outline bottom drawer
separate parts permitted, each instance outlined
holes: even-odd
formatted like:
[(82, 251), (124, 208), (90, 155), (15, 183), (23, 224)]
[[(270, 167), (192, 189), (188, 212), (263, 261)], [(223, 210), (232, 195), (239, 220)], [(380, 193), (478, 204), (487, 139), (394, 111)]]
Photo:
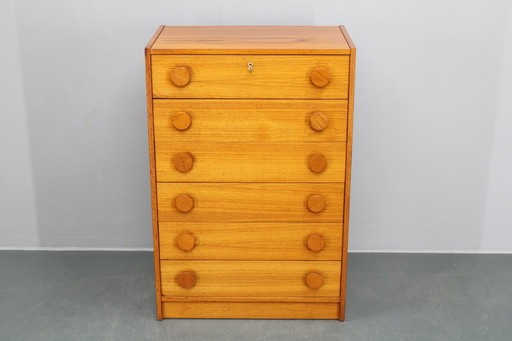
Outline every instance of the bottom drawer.
[(249, 296), (264, 297), (340, 297), (340, 279), (341, 261), (194, 261), (186, 260), (180, 261), (162, 260), (161, 265), (161, 281), (162, 295), (166, 296), (191, 297), (198, 297), (198, 301), (201, 301), (200, 297), (245, 297)]
[(339, 303), (249, 303), (227, 302), (164, 302), (162, 305), (163, 318), (236, 318), (259, 319), (339, 319)]

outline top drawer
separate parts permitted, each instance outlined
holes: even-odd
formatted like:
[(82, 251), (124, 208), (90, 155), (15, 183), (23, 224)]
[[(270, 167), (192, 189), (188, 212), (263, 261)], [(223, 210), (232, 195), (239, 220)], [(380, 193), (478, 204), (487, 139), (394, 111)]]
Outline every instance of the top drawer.
[(349, 56), (339, 55), (331, 56), (318, 55), (152, 55), (153, 98), (257, 98), (344, 99), (348, 97)]

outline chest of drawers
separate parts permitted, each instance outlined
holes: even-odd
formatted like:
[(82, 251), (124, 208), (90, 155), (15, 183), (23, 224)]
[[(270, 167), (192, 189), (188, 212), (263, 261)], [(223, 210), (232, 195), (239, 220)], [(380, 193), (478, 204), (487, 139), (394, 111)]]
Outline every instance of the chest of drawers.
[(161, 26), (146, 47), (148, 119), (157, 318), (235, 318), (344, 319), (350, 186), (355, 49), (344, 27), (187, 27)]

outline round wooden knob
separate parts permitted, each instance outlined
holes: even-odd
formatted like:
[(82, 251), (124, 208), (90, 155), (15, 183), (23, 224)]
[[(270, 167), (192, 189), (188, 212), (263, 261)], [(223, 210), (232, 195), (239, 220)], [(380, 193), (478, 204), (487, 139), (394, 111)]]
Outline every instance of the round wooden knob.
[(192, 250), (195, 246), (195, 239), (194, 235), (187, 233), (178, 236), (177, 243), (178, 248), (184, 251), (188, 251)]
[(329, 71), (326, 69), (321, 67), (317, 67), (312, 71), (310, 75), (310, 79), (313, 85), (320, 88), (324, 87), (329, 83), (330, 79)]
[(183, 172), (187, 172), (191, 170), (193, 166), (194, 158), (192, 154), (188, 152), (184, 152), (186, 153), (180, 153), (175, 155), (172, 160), (175, 167), (178, 171)]
[(315, 173), (321, 173), (326, 170), (327, 166), (327, 160), (324, 155), (320, 154), (313, 154), (309, 156), (309, 160), (308, 164), (311, 171)]
[(317, 234), (312, 234), (314, 235), (309, 236), (307, 240), (307, 247), (312, 251), (316, 252), (320, 251), (324, 248), (325, 244), (325, 240), (322, 236)]
[(320, 195), (316, 194), (309, 196), (307, 203), (307, 206), (310, 211), (314, 213), (318, 213), (324, 210), (326, 205), (326, 202), (324, 197)]
[(191, 123), (191, 118), (189, 114), (185, 112), (177, 112), (172, 118), (172, 123), (175, 129), (182, 131), (186, 130), (190, 127)]
[(171, 72), (171, 80), (174, 85), (180, 87), (186, 86), (189, 83), (190, 79), (190, 74), (188, 70), (184, 67), (175, 67)]
[(328, 117), (322, 112), (315, 112), (313, 113), (312, 113), (309, 119), (310, 126), (313, 130), (318, 131), (322, 131), (327, 128), (328, 124)]
[(182, 288), (186, 289), (190, 289), (194, 287), (195, 287), (197, 280), (196, 276), (193, 272), (189, 271), (183, 271), (177, 275), (177, 279), (178, 283)]
[(193, 209), (194, 205), (194, 201), (192, 197), (190, 195), (186, 194), (180, 194), (180, 195), (176, 197), (175, 202), (176, 209), (181, 212), (184, 213), (190, 212)]
[(307, 274), (305, 278), (305, 282), (308, 287), (312, 289), (316, 289), (320, 288), (323, 284), (323, 276), (319, 273), (315, 272), (311, 272)]

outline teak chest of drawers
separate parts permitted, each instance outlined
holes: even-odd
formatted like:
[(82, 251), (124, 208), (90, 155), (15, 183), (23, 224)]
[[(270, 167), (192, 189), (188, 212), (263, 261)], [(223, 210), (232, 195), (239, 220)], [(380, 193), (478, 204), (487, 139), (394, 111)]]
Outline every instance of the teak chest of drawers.
[(355, 49), (344, 27), (185, 27), (161, 26), (146, 47), (148, 118), (157, 318), (235, 318), (344, 319), (350, 186)]

